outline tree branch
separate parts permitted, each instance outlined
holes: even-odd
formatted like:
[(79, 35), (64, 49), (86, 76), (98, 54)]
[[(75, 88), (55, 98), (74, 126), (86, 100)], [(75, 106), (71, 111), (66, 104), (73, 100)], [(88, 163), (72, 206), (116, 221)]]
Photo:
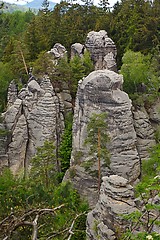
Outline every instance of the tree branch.
[(86, 214), (86, 212), (83, 212), (83, 213), (76, 215), (76, 216), (72, 222), (71, 226), (70, 227), (68, 233), (69, 231), (69, 236), (67, 240), (70, 240), (73, 234), (74, 234), (73, 229), (76, 219), (81, 216)]

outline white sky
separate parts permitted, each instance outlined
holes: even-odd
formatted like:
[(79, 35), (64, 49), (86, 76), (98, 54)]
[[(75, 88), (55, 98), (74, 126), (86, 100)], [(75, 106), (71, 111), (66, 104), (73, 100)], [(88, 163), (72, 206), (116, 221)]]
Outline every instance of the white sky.
[[(26, 3), (26, 2), (30, 2), (33, 0), (23, 0), (25, 1), (21, 0), (3, 0), (6, 2), (11, 3), (15, 3), (22, 4), (22, 5)], [(118, 1), (116, 0), (109, 0), (110, 6), (111, 7)], [(58, 3), (61, 1), (59, 0), (50, 0), (50, 1)], [(94, 3), (100, 2), (98, 0), (94, 0)], [(43, 0), (42, 1), (43, 3)]]

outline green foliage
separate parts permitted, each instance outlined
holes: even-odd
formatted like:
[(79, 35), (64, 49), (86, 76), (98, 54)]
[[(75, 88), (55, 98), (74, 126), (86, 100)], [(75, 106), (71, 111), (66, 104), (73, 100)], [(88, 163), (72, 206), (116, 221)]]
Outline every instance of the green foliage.
[(59, 150), (59, 154), (61, 165), (61, 171), (64, 173), (69, 168), (70, 164), (70, 160), (72, 148), (72, 124), (73, 118), (72, 114), (67, 114), (65, 120), (65, 129), (62, 138)]
[(9, 68), (9, 64), (8, 63), (4, 64), (3, 62), (0, 62), (0, 112), (4, 111), (5, 108), (7, 103), (7, 90), (10, 82), (13, 78), (13, 75)]
[(57, 184), (57, 177), (55, 173), (53, 172), (57, 172), (57, 168), (55, 156), (55, 147), (53, 143), (54, 142), (45, 141), (43, 146), (38, 148), (37, 149), (37, 154), (32, 158), (31, 165), (30, 177), (37, 183), (41, 183), (43, 185), (47, 188), (54, 184)]
[(99, 3), (99, 5), (103, 10), (104, 11), (106, 12), (109, 8), (109, 4), (108, 0), (100, 0)]
[(55, 72), (53, 76), (53, 83), (56, 84), (56, 82), (63, 84), (63, 81), (67, 83), (72, 99), (75, 99), (76, 91), (77, 93), (78, 81), (80, 80), (84, 77), (88, 75), (93, 69), (93, 63), (91, 60), (90, 55), (88, 51), (87, 51), (83, 54), (85, 55), (81, 58), (77, 55), (76, 55), (69, 61), (67, 57), (62, 57), (64, 58), (60, 59), (56, 67), (55, 68)]
[[(99, 114), (93, 113), (88, 123), (87, 127), (87, 131), (88, 135), (85, 141), (85, 144), (89, 144), (90, 150), (90, 154), (93, 155), (98, 156), (98, 151), (100, 154), (100, 158), (104, 160), (108, 163), (108, 167), (110, 162), (109, 157), (109, 153), (107, 149), (107, 144), (109, 140), (109, 137), (107, 133), (107, 124), (106, 120), (107, 118), (107, 114), (105, 113), (101, 113)], [(100, 149), (98, 146), (98, 136), (100, 133)]]
[(71, 74), (71, 78), (70, 81), (72, 84), (72, 88), (71, 93), (73, 93), (75, 95), (77, 91), (78, 81), (84, 77), (84, 71), (85, 71), (82, 59), (77, 55), (75, 55), (70, 61)]
[[(153, 230), (153, 226), (157, 226), (160, 227), (160, 223), (159, 219), (160, 213), (160, 205), (155, 201), (156, 197), (160, 197), (160, 160), (159, 162), (160, 154), (160, 144), (157, 144), (152, 150), (150, 159), (142, 162), (142, 177), (141, 182), (137, 184), (135, 188), (137, 199), (139, 202), (139, 211), (135, 212), (133, 212), (124, 217), (124, 219), (129, 221), (130, 223), (130, 227), (120, 239), (124, 240), (125, 239), (131, 240), (138, 239), (144, 240), (147, 239), (158, 240), (160, 237), (160, 235)], [(134, 230), (137, 230), (137, 233), (135, 234)]]
[[(87, 125), (87, 137), (85, 141), (85, 144), (88, 144), (90, 149), (89, 153), (94, 162), (93, 163), (97, 162), (98, 168), (97, 166), (97, 170), (93, 169), (91, 169), (90, 161), (89, 161), (84, 165), (85, 169), (87, 166), (87, 170), (92, 177), (97, 178), (98, 178), (98, 190), (100, 193), (101, 175), (101, 167), (109, 167), (110, 163), (109, 154), (107, 147), (107, 144), (109, 140), (109, 137), (106, 131), (107, 131), (107, 122), (106, 124), (107, 114), (105, 113), (101, 113), (99, 114), (93, 113)], [(102, 161), (103, 159), (103, 163), (102, 165)], [(88, 164), (89, 162), (89, 166), (88, 168)]]
[(0, 129), (0, 136), (3, 137), (8, 136), (9, 132), (8, 130), (4, 129)]
[[(75, 240), (81, 239), (85, 239), (85, 232), (86, 212), (88, 209), (88, 204), (84, 201), (82, 201), (76, 190), (73, 189), (70, 183), (64, 182), (56, 186), (54, 184), (46, 188), (43, 179), (38, 182), (30, 176), (30, 178), (26, 179), (14, 177), (7, 168), (0, 177), (0, 238), (4, 239), (5, 236), (9, 236), (9, 238), (14, 240), (21, 239), (31, 239), (33, 229), (32, 224), (37, 215), (38, 231), (38, 235), (39, 239), (45, 239), (49, 238), (62, 240), (68, 238), (70, 233), (69, 230), (74, 220), (74, 222), (72, 230), (75, 234), (71, 238)], [(59, 207), (60, 205), (61, 207), (54, 212), (54, 208)], [(31, 224), (24, 224), (27, 222)]]
[(84, 53), (83, 58), (82, 56), (82, 60), (84, 68), (84, 73), (86, 77), (90, 72), (92, 72), (94, 69), (94, 65), (91, 59), (91, 57), (89, 51), (86, 50)]
[(124, 90), (128, 93), (133, 93), (138, 92), (138, 89), (139, 85), (143, 83), (144, 84), (147, 86), (152, 80), (151, 78), (150, 80), (150, 65), (149, 58), (145, 56), (139, 52), (134, 52), (130, 50), (124, 54), (124, 55), (122, 59), (123, 63), (122, 67), (121, 68), (121, 73), (123, 74), (124, 78), (124, 86), (123, 84)]
[[(143, 0), (124, 0), (119, 3), (119, 2), (114, 6), (110, 25), (111, 35), (116, 44), (118, 51), (118, 68), (121, 64), (121, 59), (125, 51), (129, 49), (133, 51), (139, 51), (143, 53), (143, 54), (147, 54), (151, 52), (151, 51), (155, 46), (159, 45), (160, 37), (158, 29), (160, 19), (155, 10), (155, 2), (157, 4), (155, 0), (152, 2), (148, 0), (147, 1)], [(156, 7), (160, 7), (158, 4)], [(157, 10), (159, 13), (159, 9)]]
[(54, 72), (53, 70), (54, 68), (54, 64), (49, 55), (49, 54), (44, 51), (42, 51), (38, 56), (36, 60), (34, 61), (33, 66), (33, 74), (37, 76), (44, 75), (44, 74), (48, 74), (48, 75), (52, 81)]

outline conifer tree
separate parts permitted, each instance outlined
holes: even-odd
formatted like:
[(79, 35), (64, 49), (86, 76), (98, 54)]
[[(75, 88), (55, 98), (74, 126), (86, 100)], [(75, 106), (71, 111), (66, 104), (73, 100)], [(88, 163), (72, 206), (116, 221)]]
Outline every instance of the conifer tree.
[(105, 12), (109, 9), (109, 4), (108, 0), (100, 0), (99, 5)]
[(110, 161), (109, 156), (109, 152), (107, 148), (107, 144), (109, 140), (109, 137), (107, 133), (107, 122), (106, 124), (107, 114), (105, 113), (101, 113), (99, 114), (93, 113), (92, 116), (91, 116), (87, 126), (87, 131), (88, 135), (85, 141), (85, 144), (88, 144), (90, 148), (90, 155), (94, 157), (93, 158), (96, 156), (97, 161), (98, 159), (98, 191), (100, 191), (101, 177), (101, 168), (102, 160), (106, 162), (108, 167), (109, 167)]

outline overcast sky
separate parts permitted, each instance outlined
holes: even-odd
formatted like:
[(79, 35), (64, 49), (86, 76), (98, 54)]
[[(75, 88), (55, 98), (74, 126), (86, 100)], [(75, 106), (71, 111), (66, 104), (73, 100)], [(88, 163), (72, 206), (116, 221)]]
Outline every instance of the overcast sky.
[[(12, 3), (25, 4), (26, 2), (30, 2), (33, 0), (27, 0), (29, 1), (25, 0), (24, 1), (22, 0), (4, 0), (5, 2)], [(110, 6), (113, 6), (117, 1), (118, 0), (109, 0)], [(50, 0), (50, 1), (58, 3), (61, 1), (59, 0)], [(99, 2), (99, 0), (94, 0), (94, 4), (95, 3)], [(43, 0), (42, 1), (43, 3)]]

